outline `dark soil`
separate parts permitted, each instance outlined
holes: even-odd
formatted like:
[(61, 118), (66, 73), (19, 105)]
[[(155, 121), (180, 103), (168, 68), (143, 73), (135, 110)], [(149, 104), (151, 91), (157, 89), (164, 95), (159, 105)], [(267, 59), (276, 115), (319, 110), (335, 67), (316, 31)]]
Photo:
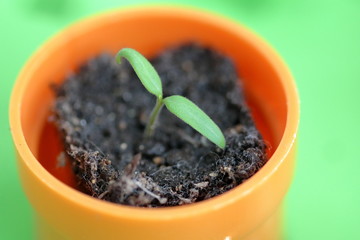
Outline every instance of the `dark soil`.
[(266, 162), (265, 144), (255, 126), (245, 103), (237, 75), (231, 60), (209, 49), (192, 44), (170, 49), (151, 60), (159, 73), (163, 83), (164, 95), (181, 95), (189, 98), (208, 114), (219, 126), (223, 130), (227, 143), (225, 150), (221, 150), (164, 108), (160, 115), (154, 137), (148, 141), (143, 140), (143, 131), (148, 117), (155, 103), (155, 97), (147, 92), (140, 82), (130, 66), (125, 60), (120, 66), (115, 62), (114, 56), (104, 54), (93, 59), (80, 68), (78, 72), (68, 78), (63, 85), (56, 88), (57, 99), (55, 106), (56, 123), (62, 135), (66, 152), (73, 161), (73, 167), (81, 188), (85, 192), (95, 197), (113, 202), (134, 206), (153, 207), (182, 205), (207, 199), (225, 192), (240, 184), (257, 172)]

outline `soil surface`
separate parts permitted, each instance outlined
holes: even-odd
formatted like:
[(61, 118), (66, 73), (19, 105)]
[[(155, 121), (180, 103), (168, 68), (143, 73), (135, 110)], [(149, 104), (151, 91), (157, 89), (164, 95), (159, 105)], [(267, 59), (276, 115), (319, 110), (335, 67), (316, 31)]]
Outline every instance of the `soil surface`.
[(168, 49), (151, 60), (162, 80), (165, 97), (169, 95), (182, 95), (193, 101), (213, 119), (224, 133), (227, 143), (225, 150), (221, 150), (164, 108), (159, 117), (154, 137), (147, 141), (142, 140), (146, 122), (155, 103), (155, 97), (146, 91), (129, 64), (125, 60), (119, 66), (112, 55), (103, 54), (89, 61), (65, 81), (63, 85), (56, 87), (57, 98), (54, 109), (56, 118), (55, 122), (62, 135), (66, 153), (73, 161), (73, 167), (81, 189), (85, 192), (95, 197), (117, 203), (145, 207), (173, 206), (197, 202), (223, 193), (240, 184), (257, 172), (266, 162), (266, 147), (254, 124), (246, 105), (237, 74), (232, 61), (210, 49), (194, 44), (187, 44), (180, 47)]

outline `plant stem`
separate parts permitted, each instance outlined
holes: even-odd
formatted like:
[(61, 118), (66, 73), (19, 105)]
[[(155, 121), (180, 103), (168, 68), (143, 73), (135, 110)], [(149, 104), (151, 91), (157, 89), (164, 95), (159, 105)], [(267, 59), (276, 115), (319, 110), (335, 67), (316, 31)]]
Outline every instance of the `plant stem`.
[(145, 129), (144, 136), (145, 139), (148, 139), (153, 136), (154, 131), (155, 127), (155, 124), (157, 120), (159, 113), (162, 108), (164, 104), (164, 103), (162, 98), (157, 98), (156, 104), (154, 108), (151, 113), (150, 117)]

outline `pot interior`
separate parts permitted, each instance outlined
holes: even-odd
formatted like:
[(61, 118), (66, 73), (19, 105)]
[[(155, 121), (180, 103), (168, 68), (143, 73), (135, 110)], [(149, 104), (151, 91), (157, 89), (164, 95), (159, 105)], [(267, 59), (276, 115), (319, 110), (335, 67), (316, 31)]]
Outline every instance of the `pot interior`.
[(30, 149), (38, 161), (55, 177), (70, 186), (75, 187), (75, 181), (68, 162), (65, 167), (59, 166), (58, 157), (62, 150), (61, 142), (56, 129), (48, 120), (54, 99), (54, 95), (50, 87), (54, 83), (60, 83), (71, 71), (75, 71), (78, 67), (88, 59), (104, 51), (115, 54), (118, 50), (124, 47), (130, 47), (138, 50), (148, 57), (160, 52), (163, 48), (189, 42), (197, 42), (205, 46), (209, 46), (230, 57), (234, 62), (243, 82), (247, 102), (250, 108), (258, 128), (269, 146), (269, 156), (271, 156), (277, 148), (284, 133), (288, 111), (284, 86), (276, 65), (262, 47), (263, 43), (246, 30), (224, 20), (204, 17), (194, 17), (155, 12), (150, 12), (146, 14), (128, 14), (120, 17), (118, 13), (109, 14), (86, 20), (67, 29), (45, 44), (36, 54), (27, 65), (27, 72), (21, 108), (21, 122), (24, 135)]

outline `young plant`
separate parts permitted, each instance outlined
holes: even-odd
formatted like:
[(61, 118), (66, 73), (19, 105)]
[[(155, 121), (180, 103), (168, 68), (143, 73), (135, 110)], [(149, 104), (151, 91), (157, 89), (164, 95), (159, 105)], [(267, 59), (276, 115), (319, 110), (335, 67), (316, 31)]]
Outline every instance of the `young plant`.
[(120, 64), (123, 57), (128, 60), (141, 82), (148, 91), (157, 97), (156, 103), (145, 129), (144, 136), (146, 138), (150, 138), (153, 134), (158, 116), (164, 104), (168, 110), (182, 120), (219, 147), (223, 149), (225, 148), (225, 139), (219, 127), (211, 120), (209, 116), (205, 113), (197, 106), (193, 102), (186, 98), (178, 95), (175, 95), (163, 98), (162, 85), (159, 75), (149, 61), (145, 57), (135, 50), (130, 48), (124, 48), (117, 53), (116, 58), (117, 62)]

